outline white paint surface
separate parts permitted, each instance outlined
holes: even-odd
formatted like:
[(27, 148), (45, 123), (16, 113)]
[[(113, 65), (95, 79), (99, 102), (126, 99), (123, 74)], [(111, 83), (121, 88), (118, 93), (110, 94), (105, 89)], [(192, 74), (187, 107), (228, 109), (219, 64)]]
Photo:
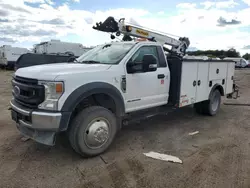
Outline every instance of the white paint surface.
[(152, 152), (146, 153), (143, 154), (146, 156), (152, 158), (161, 160), (166, 161), (177, 163), (181, 163), (182, 165), (182, 160), (181, 160), (177, 157), (169, 155), (159, 153), (151, 151)]
[(189, 133), (190, 136), (194, 135), (199, 133), (199, 131), (197, 131)]

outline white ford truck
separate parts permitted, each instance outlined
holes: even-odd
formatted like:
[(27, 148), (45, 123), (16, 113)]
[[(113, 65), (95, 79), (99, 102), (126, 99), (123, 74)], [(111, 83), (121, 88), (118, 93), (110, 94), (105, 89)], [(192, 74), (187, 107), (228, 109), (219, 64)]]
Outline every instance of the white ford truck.
[[(75, 62), (43, 65), (21, 68), (15, 72), (12, 80), (13, 90), (13, 98), (10, 103), (12, 117), (21, 133), (40, 143), (54, 146), (58, 132), (66, 131), (70, 142), (74, 150), (82, 156), (93, 156), (98, 155), (107, 150), (115, 138), (117, 132), (123, 124), (136, 118), (144, 118), (161, 113), (165, 113), (170, 110), (194, 104), (197, 112), (214, 116), (220, 108), (221, 96), (231, 96), (233, 92), (234, 61), (187, 59), (182, 58), (183, 51), (179, 51), (179, 56), (176, 50), (181, 48), (176, 44), (189, 44), (183, 41), (179, 40), (167, 44), (172, 44), (173, 48), (166, 57), (165, 50), (161, 42), (149, 41), (138, 42), (132, 41), (113, 42), (108, 44), (100, 45), (80, 56)], [(156, 40), (164, 37), (155, 33), (130, 26), (126, 32), (117, 33), (117, 35), (131, 33), (131, 36), (145, 37), (150, 40), (152, 34)], [(107, 29), (107, 22), (99, 24)], [(119, 32), (124, 30), (119, 26)], [(138, 35), (134, 34), (134, 28)], [(122, 21), (117, 24), (124, 24)], [(110, 26), (112, 32), (114, 28)], [(99, 30), (103, 31), (99, 26)]]

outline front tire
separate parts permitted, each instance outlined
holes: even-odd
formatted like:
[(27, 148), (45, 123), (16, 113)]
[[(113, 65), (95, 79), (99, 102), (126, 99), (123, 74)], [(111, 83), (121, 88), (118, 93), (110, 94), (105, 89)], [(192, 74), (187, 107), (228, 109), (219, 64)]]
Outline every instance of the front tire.
[(92, 106), (82, 110), (73, 120), (69, 130), (69, 140), (72, 147), (76, 152), (85, 157), (90, 157), (94, 156), (99, 155), (108, 149), (115, 137), (117, 132), (117, 123), (115, 115), (112, 112), (105, 108), (100, 106)]

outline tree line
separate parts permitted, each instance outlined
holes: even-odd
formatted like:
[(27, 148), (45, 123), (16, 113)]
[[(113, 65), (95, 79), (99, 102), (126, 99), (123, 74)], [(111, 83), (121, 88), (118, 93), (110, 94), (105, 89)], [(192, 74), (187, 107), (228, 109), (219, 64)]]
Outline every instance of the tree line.
[[(224, 50), (207, 50), (203, 51), (203, 50), (192, 51), (188, 51), (187, 53), (188, 55), (203, 56), (207, 56), (212, 58), (216, 58), (217, 57), (222, 59), (226, 57), (241, 57), (241, 56), (239, 52), (232, 48), (226, 51)], [(244, 58), (247, 60), (250, 60), (250, 54), (248, 53), (246, 53), (246, 54), (242, 56)]]
[(247, 53), (241, 57), (245, 58), (243, 59), (250, 60), (250, 54), (248, 53)]

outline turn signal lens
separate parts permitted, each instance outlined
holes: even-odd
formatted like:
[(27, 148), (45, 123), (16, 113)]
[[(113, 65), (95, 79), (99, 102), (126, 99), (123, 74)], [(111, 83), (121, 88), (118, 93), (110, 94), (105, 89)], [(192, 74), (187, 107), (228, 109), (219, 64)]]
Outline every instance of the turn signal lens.
[(61, 83), (57, 83), (56, 86), (56, 93), (62, 93), (63, 91), (63, 84)]

